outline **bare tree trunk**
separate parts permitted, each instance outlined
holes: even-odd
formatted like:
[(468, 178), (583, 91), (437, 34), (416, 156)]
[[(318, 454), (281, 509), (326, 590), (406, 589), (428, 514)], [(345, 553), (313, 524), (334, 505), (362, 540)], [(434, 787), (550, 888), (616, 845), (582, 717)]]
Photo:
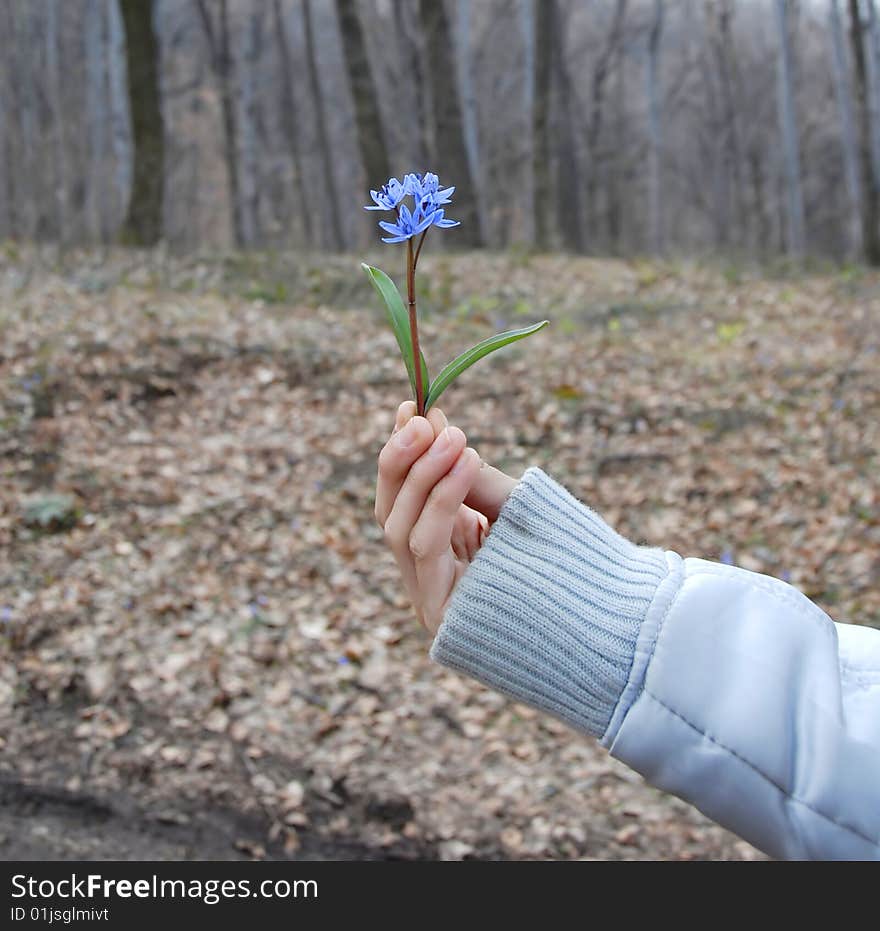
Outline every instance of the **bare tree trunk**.
[(624, 190), (623, 161), (619, 154), (627, 151), (626, 115), (625, 111), (626, 97), (626, 64), (624, 46), (622, 42), (618, 46), (616, 70), (615, 97), (615, 120), (614, 149), (617, 156), (610, 160), (608, 184), (608, 200), (607, 217), (609, 241), (612, 254), (621, 255), (624, 233), (624, 220), (623, 197)]
[(849, 75), (844, 34), (839, 7), (839, 0), (830, 0), (829, 14), (835, 88), (841, 127), (841, 138), (844, 166), (844, 172), (851, 213), (851, 222), (847, 224), (850, 241), (850, 250), (855, 256), (862, 253), (860, 215), (860, 203), (861, 197), (859, 177), (856, 133), (852, 107), (852, 93)]
[(588, 164), (586, 189), (587, 193), (587, 225), (592, 232), (598, 228), (597, 198), (600, 173), (599, 144), (603, 127), (605, 86), (615, 61), (620, 62), (617, 53), (623, 37), (623, 30), (627, 9), (627, 0), (616, 0), (612, 23), (606, 41), (593, 67), (592, 76), (591, 97), (586, 133)]
[(262, 5), (257, 5), (250, 16), (247, 31), (246, 44), (236, 94), (237, 123), (239, 127), (240, 153), (239, 157), (240, 177), (241, 217), (243, 239), (245, 247), (252, 247), (261, 241), (259, 214), (259, 167), (257, 134), (258, 114), (258, 100), (254, 85), (254, 79), (262, 46)]
[(425, 39), (421, 29), (417, 5), (408, 0), (393, 0), (394, 19), (399, 31), (397, 39), (398, 53), (402, 63), (402, 73), (406, 75), (411, 91), (412, 110), (411, 129), (406, 135), (410, 150), (408, 154), (421, 171), (429, 170), (429, 160), (434, 149), (433, 130), (429, 116), (431, 108), (430, 88), (425, 63), (426, 58)]
[(872, 153), (872, 134), (868, 80), (865, 51), (864, 30), (859, 8), (859, 0), (849, 0), (851, 46), (855, 68), (855, 92), (859, 117), (862, 202), (862, 239), (866, 261), (872, 265), (880, 265), (880, 230), (877, 223), (880, 218), (880, 198), (878, 194), (877, 178), (874, 173)]
[(311, 94), (314, 102), (318, 135), (319, 153), (324, 166), (328, 192), (326, 212), (329, 218), (329, 229), (332, 237), (327, 244), (338, 250), (343, 250), (345, 243), (340, 216), (340, 206), (334, 172), (334, 162), (326, 122), (324, 97), (318, 73), (311, 0), (304, 0), (303, 4), (306, 62)]
[[(573, 89), (566, 59), (564, 37), (567, 30), (563, 29), (558, 4), (553, 17), (554, 32), (552, 45), (555, 51), (553, 63), (559, 95), (560, 123), (558, 172), (556, 190), (558, 206), (557, 211), (558, 223), (563, 235), (566, 247), (580, 253), (585, 251), (585, 241), (581, 177), (575, 132), (575, 116), (573, 102)], [(547, 0), (556, 6), (558, 0)]]
[(467, 154), (469, 173), (474, 183), (474, 191), (481, 241), (486, 243), (488, 235), (485, 199), (483, 194), (477, 107), (473, 84), (471, 47), (470, 42), (472, 4), (470, 0), (458, 0), (456, 27), (456, 52), (458, 87), (462, 105), (462, 118), (464, 141)]
[(801, 187), (799, 146), (793, 86), (788, 0), (775, 0), (775, 5), (780, 46), (778, 104), (783, 146), (784, 171), (786, 182), (787, 203), (786, 220), (788, 253), (801, 260), (806, 252), (803, 199)]
[(538, 247), (545, 249), (551, 246), (551, 231), (553, 227), (551, 197), (551, 153), (549, 127), (552, 91), (552, 78), (553, 38), (556, 33), (554, 23), (557, 15), (556, 0), (533, 0), (535, 12), (533, 20), (535, 24), (535, 87), (532, 131), (534, 143), (534, 160), (533, 165), (535, 216), (535, 237)]
[(125, 37), (122, 20), (117, 0), (109, 0), (107, 8), (108, 49), (107, 47), (111, 132), (111, 146), (114, 158), (114, 176), (115, 198), (112, 217), (111, 228), (117, 230), (122, 223), (131, 192), (132, 172), (131, 130), (127, 94), (128, 79), (127, 75)]
[(299, 110), (294, 89), (294, 70), (286, 23), (281, 6), (281, 0), (273, 0), (274, 29), (281, 63), (281, 120), (298, 196), (298, 204), (295, 214), (301, 218), (305, 242), (311, 245), (312, 237), (311, 205), (307, 196), (304, 177), (300, 135), (298, 129), (300, 122)]
[(721, 138), (725, 177), (732, 188), (732, 214), (725, 237), (728, 242), (732, 236), (742, 244), (746, 225), (746, 210), (743, 175), (743, 145), (742, 140), (740, 83), (732, 29), (733, 8), (729, 0), (720, 0), (717, 9), (715, 52), (719, 76), (724, 118), (724, 129)]
[(31, 96), (27, 93), (28, 83), (22, 66), (27, 64), (29, 57), (25, 52), (27, 44), (21, 40), (27, 28), (22, 26), (21, 11), (8, 4), (0, 7), (0, 14), (4, 17), (0, 31), (0, 62), (4, 69), (8, 122), (3, 123), (5, 130), (2, 134), (6, 155), (6, 198), (11, 234), (16, 237), (33, 238), (36, 227), (36, 205), (35, 188), (32, 173), (23, 171), (18, 178), (16, 168), (22, 162), (33, 165), (33, 108), (30, 104)]
[(653, 17), (648, 39), (648, 50), (646, 74), (649, 118), (649, 230), (651, 250), (656, 254), (662, 254), (664, 245), (663, 232), (661, 177), (661, 167), (663, 143), (661, 112), (661, 95), (659, 69), (661, 40), (662, 36), (664, 12), (664, 0), (655, 0)]
[(65, 244), (69, 239), (68, 186), (65, 141), (65, 109), (60, 65), (59, 4), (58, 0), (46, 0), (45, 41), (48, 91), (47, 100), (49, 112), (49, 122), (52, 129), (53, 192), (55, 205), (55, 223), (56, 235), (61, 243)]
[(213, 7), (217, 12), (217, 24), (213, 18), (207, 0), (196, 0), (196, 4), (208, 45), (210, 63), (220, 92), (224, 147), (234, 242), (238, 248), (248, 246), (250, 238), (242, 197), (241, 168), (239, 156), (239, 109), (234, 88), (234, 64), (232, 56), (228, 0), (214, 0)]
[(867, 9), (867, 23), (863, 26), (866, 72), (868, 83), (869, 116), (871, 128), (871, 150), (874, 176), (880, 186), (880, 29), (873, 0), (862, 0)]
[(464, 137), (464, 127), (457, 83), (451, 32), (444, 4), (435, 0), (420, 0), (419, 14), (426, 45), (432, 85), (432, 108), (436, 166), (432, 170), (437, 171), (445, 182), (456, 184), (455, 218), (463, 222), (454, 241), (460, 245), (479, 246), (482, 242), (475, 182), (471, 174)]
[[(8, 79), (5, 68), (0, 68), (0, 127), (7, 128), (0, 140), (0, 240), (12, 236), (15, 230), (14, 203), (13, 166), (14, 162), (9, 125), (7, 94)], [(0, 37), (0, 63), (4, 62), (6, 56), (5, 41)]]
[(771, 231), (766, 206), (766, 177), (763, 169), (761, 148), (757, 140), (752, 140), (748, 150), (747, 160), (756, 216), (756, 244), (759, 257), (765, 256), (770, 247)]
[(105, 199), (107, 188), (104, 180), (105, 132), (107, 125), (106, 107), (104, 25), (105, 0), (88, 0), (85, 16), (85, 54), (87, 73), (87, 99), (89, 150), (89, 161), (87, 194), (88, 200), (88, 221), (89, 231), (93, 239), (100, 242), (105, 241), (108, 235)]
[(724, 111), (721, 90), (717, 86), (720, 76), (717, 49), (719, 42), (715, 17), (715, 4), (707, 0), (705, 7), (703, 41), (708, 54), (702, 48), (699, 57), (701, 72), (701, 82), (706, 102), (706, 132), (702, 147), (710, 152), (704, 159), (711, 176), (711, 214), (714, 231), (714, 244), (719, 251), (727, 251), (731, 229), (731, 202), (730, 175), (728, 168), (727, 115)]
[(521, 186), (523, 201), (523, 240), (527, 243), (535, 243), (535, 138), (533, 129), (535, 104), (535, 22), (533, 0), (519, 0), (518, 6), (523, 47), (523, 123), (525, 130), (522, 134), (524, 141), (523, 170)]
[(154, 245), (162, 237), (162, 211), (164, 184), (164, 125), (160, 99), (159, 68), (159, 48), (154, 26), (155, 0), (120, 0), (122, 16), (126, 35), (128, 88), (134, 150), (134, 168), (131, 194), (123, 234), (124, 240), (137, 245)]
[(349, 85), (354, 104), (360, 153), (369, 188), (374, 188), (386, 182), (392, 174), (378, 102), (377, 91), (367, 54), (363, 28), (356, 5), (356, 0), (336, 0), (336, 8), (342, 39)]

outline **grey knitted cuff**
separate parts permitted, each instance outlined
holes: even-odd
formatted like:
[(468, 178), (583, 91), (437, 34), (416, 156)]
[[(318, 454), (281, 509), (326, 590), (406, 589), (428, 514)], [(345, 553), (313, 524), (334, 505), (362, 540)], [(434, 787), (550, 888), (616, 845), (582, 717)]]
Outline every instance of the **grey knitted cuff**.
[(506, 502), (483, 545), (456, 588), (430, 652), (433, 660), (463, 673), (515, 699), (556, 716), (578, 730), (601, 738), (628, 679), (640, 627), (656, 590), (668, 571), (664, 551), (636, 546), (621, 536), (538, 467), (529, 468)]

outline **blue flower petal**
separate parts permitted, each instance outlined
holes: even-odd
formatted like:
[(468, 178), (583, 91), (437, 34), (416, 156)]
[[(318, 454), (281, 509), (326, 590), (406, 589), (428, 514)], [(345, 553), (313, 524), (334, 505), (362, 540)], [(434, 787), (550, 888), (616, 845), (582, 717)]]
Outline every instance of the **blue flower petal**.
[[(390, 235), (381, 239), (387, 243), (403, 242), (425, 232), (433, 225), (439, 228), (451, 228), (462, 224), (458, 221), (446, 218), (441, 205), (448, 204), (456, 188), (452, 186), (441, 188), (438, 176), (432, 172), (419, 173), (411, 172), (402, 176), (402, 181), (392, 177), (378, 190), (371, 190), (370, 194), (375, 205), (365, 206), (365, 210), (393, 210), (397, 213), (396, 222), (380, 221), (379, 228)], [(412, 197), (412, 208), (402, 202), (407, 196)]]

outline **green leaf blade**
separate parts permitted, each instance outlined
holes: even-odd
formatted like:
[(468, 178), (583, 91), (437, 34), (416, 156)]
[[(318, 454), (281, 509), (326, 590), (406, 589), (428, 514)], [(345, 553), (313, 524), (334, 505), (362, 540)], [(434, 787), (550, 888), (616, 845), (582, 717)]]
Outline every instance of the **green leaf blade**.
[(485, 356), (503, 347), (539, 331), (549, 324), (549, 320), (545, 320), (528, 327), (507, 331), (488, 338), (475, 345), (445, 366), (432, 383), (427, 396), (425, 408), (427, 412), (449, 385), (468, 368)]
[[(415, 369), (409, 316), (401, 295), (391, 278), (381, 270), (365, 263), (361, 263), (368, 278), (381, 299), (388, 319), (396, 338), (409, 378), (414, 400), (417, 395), (416, 388)], [(430, 381), (427, 364), (420, 350), (421, 369), (423, 388), (423, 396), (427, 397), (429, 391)]]

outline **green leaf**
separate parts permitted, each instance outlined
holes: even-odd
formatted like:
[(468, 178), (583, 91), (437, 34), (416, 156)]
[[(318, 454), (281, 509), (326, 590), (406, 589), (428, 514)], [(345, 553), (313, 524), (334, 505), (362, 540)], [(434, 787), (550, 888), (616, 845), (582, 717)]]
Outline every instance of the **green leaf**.
[[(398, 289), (388, 275), (379, 269), (365, 263), (361, 263), (370, 281), (382, 300), (389, 321), (393, 330), (408, 373), (414, 400), (417, 396), (416, 387), (414, 359), (412, 348), (411, 332), (408, 313)], [(427, 397), (430, 384), (427, 364), (420, 350), (423, 396)]]
[(525, 328), (512, 330), (501, 333), (480, 342), (459, 356), (444, 367), (432, 384), (426, 400), (425, 408), (427, 412), (449, 385), (463, 372), (480, 359), (494, 351), (520, 339), (524, 338), (544, 328), (550, 321), (546, 320)]

